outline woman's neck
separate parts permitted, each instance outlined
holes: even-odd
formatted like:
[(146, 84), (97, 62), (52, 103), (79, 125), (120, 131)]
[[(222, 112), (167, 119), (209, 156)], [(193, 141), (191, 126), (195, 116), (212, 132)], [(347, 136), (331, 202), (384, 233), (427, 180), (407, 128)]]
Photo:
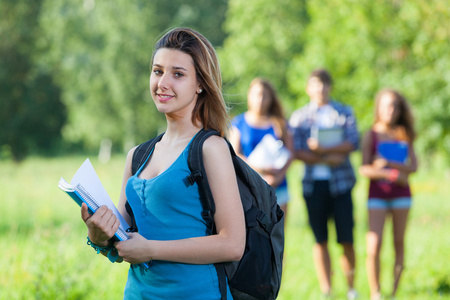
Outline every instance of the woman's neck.
[(169, 118), (167, 118), (167, 127), (166, 132), (164, 136), (168, 139), (175, 140), (188, 139), (193, 137), (202, 127), (201, 123), (193, 124), (191, 120), (172, 120)]
[(270, 125), (270, 117), (266, 115), (263, 115), (257, 112), (248, 110), (245, 114), (245, 118), (248, 123), (254, 126), (260, 127), (264, 127)]

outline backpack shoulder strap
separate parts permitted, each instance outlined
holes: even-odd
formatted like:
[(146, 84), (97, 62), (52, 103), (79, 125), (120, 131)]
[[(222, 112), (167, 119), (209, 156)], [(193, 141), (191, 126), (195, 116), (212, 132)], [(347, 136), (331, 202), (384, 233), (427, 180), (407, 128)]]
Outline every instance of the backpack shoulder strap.
[[(164, 133), (158, 136), (143, 143), (137, 146), (133, 154), (131, 170), (132, 171), (132, 175), (136, 174), (136, 173), (143, 164), (150, 153), (154, 148), (156, 143), (160, 141)], [(134, 214), (127, 200), (125, 204), (125, 208), (131, 219), (131, 226), (128, 231), (134, 232), (138, 230), (134, 216)]]
[(156, 143), (160, 141), (164, 133), (162, 133), (162, 134), (139, 145), (135, 150), (133, 154), (132, 163), (132, 175), (136, 174), (136, 173), (145, 161), (148, 156), (152, 150), (155, 146)]
[[(197, 182), (199, 189), (199, 194), (203, 209), (202, 216), (211, 229), (212, 234), (214, 230), (214, 222), (213, 218), (215, 211), (215, 204), (208, 181), (203, 161), (203, 154), (202, 149), (204, 141), (211, 136), (214, 135), (220, 136), (218, 131), (210, 129), (209, 130), (201, 129), (194, 138), (190, 147), (188, 157), (188, 165), (191, 173), (187, 178), (188, 182), (192, 185)], [(221, 300), (226, 300), (227, 296), (226, 281), (227, 283), (226, 275), (223, 263), (216, 263), (215, 266), (217, 272), (219, 283), (219, 288), (221, 295)], [(233, 149), (232, 153), (234, 153)]]
[(215, 206), (211, 191), (209, 185), (203, 161), (203, 154), (202, 149), (204, 141), (212, 135), (216, 135), (220, 136), (219, 132), (215, 130), (209, 130), (201, 129), (196, 135), (193, 140), (191, 146), (189, 150), (188, 159), (188, 164), (191, 174), (187, 177), (188, 181), (192, 186), (195, 182), (198, 184), (200, 197), (203, 209), (202, 216), (209, 224), (213, 225), (213, 218), (215, 211)]

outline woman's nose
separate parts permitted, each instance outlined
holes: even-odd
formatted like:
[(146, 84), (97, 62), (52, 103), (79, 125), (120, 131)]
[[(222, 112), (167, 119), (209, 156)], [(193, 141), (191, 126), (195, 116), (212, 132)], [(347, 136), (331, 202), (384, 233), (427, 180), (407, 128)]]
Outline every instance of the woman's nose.
[(161, 90), (167, 90), (170, 86), (170, 82), (168, 76), (165, 75), (167, 74), (163, 74), (159, 79), (158, 86)]

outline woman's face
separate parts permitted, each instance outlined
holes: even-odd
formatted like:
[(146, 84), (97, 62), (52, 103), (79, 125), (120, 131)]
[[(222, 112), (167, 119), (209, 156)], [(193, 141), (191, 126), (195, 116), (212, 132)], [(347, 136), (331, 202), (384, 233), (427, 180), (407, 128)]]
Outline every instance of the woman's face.
[(393, 94), (389, 93), (385, 93), (380, 97), (378, 109), (378, 113), (379, 121), (387, 125), (391, 125), (396, 123), (400, 114), (400, 105), (399, 101), (396, 100)]
[(260, 115), (267, 115), (268, 113), (269, 108), (271, 104), (269, 93), (267, 92), (262, 84), (258, 83), (253, 85), (250, 89), (248, 93), (248, 104), (249, 110), (256, 113)]
[(158, 110), (163, 113), (176, 116), (187, 115), (190, 117), (198, 96), (200, 86), (196, 76), (196, 72), (193, 60), (191, 56), (181, 51), (167, 48), (161, 48), (155, 53), (150, 78), (150, 89), (153, 100)]

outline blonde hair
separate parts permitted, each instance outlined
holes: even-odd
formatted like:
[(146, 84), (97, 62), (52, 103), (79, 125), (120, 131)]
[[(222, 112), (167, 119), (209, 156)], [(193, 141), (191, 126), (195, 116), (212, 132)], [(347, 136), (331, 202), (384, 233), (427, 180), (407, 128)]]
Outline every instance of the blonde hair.
[(227, 135), (229, 119), (228, 121), (227, 109), (222, 92), (222, 79), (217, 55), (214, 48), (208, 40), (202, 35), (196, 31), (189, 28), (176, 28), (167, 32), (155, 45), (152, 61), (157, 51), (162, 48), (172, 49), (181, 51), (191, 56), (193, 60), (196, 72), (197, 78), (203, 91), (198, 95), (197, 101), (192, 113), (192, 123), (201, 122), (202, 126), (207, 129), (215, 129), (223, 136)]

